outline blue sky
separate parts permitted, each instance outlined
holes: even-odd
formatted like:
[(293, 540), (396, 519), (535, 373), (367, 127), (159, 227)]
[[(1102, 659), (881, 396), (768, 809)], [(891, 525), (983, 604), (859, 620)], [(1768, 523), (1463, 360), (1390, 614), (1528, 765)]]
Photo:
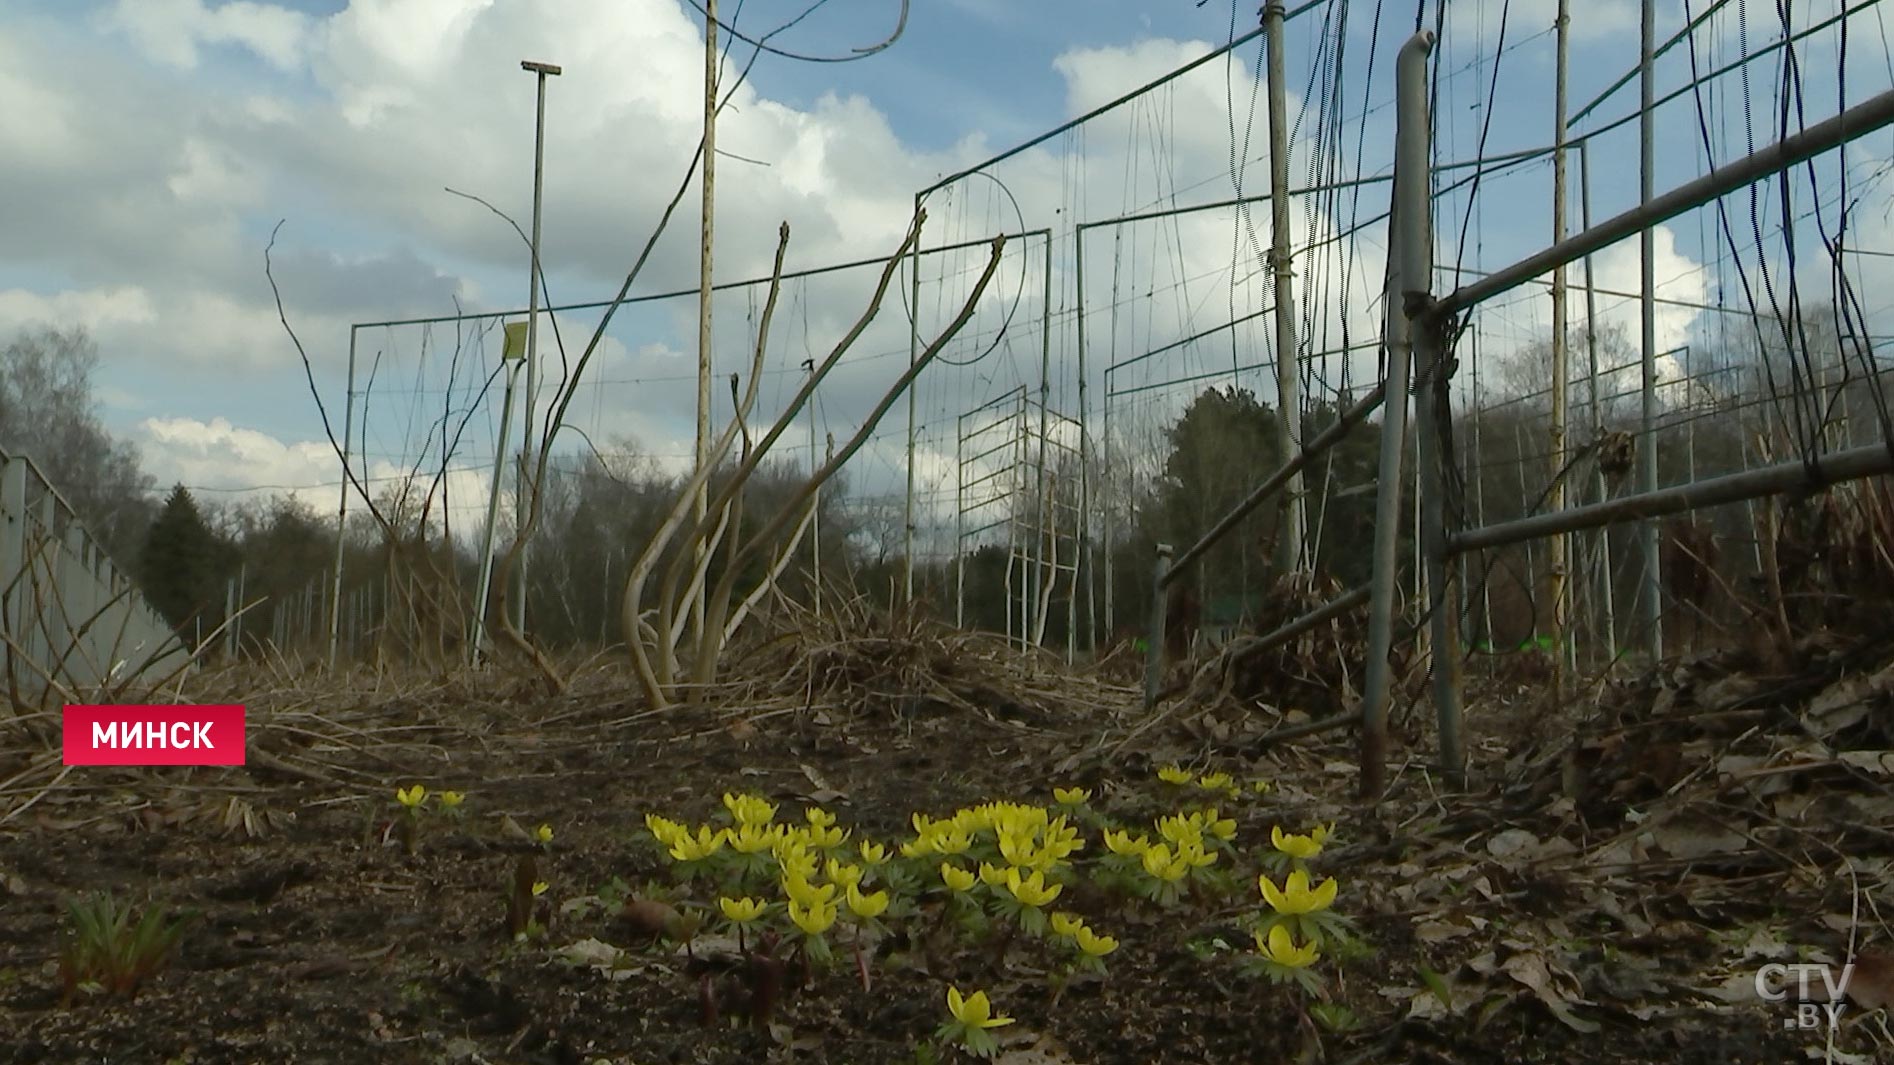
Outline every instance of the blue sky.
[[(481, 196), (525, 223), (530, 205), (532, 85), (520, 58), (565, 64), (549, 93), (545, 259), (555, 300), (601, 299), (613, 290), (673, 188), (697, 133), (702, 19), (678, 0), (364, 0), (345, 3), (121, 0), (111, 3), (18, 2), (0, 11), (0, 124), (1, 332), (36, 322), (87, 325), (100, 344), (107, 421), (140, 445), (155, 476), (216, 489), (334, 482), (336, 466), (261, 272), (264, 245), (281, 219), (274, 263), (286, 306), (338, 421), (350, 323), (521, 305), (525, 252), (506, 225), (444, 186)], [(720, 128), (719, 192), (719, 279), (761, 276), (780, 220), (792, 225), (791, 269), (885, 255), (899, 242), (915, 190), (1189, 60), (1256, 22), (1250, 3), (1069, 3), (937, 0), (915, 5), (895, 47), (857, 63), (814, 64), (764, 57)], [(1253, 88), (1259, 41), (1142, 101), (930, 199), (927, 244), (1014, 228), (1011, 193), (1032, 227), (1053, 227), (1053, 335), (1042, 347), (1037, 326), (1043, 245), (1016, 242), (954, 356), (974, 365), (930, 371), (919, 387), (921, 480), (936, 500), (950, 494), (957, 414), (1036, 377), (1048, 354), (1055, 412), (1077, 417), (1074, 225), (1145, 206), (1186, 206), (1265, 190), (1265, 112)], [(1263, 307), (1267, 295), (1246, 247), (1251, 226), (1266, 243), (1266, 209), (1087, 233), (1088, 412), (1098, 432), (1103, 365)], [(1414, 7), (1338, 0), (1291, 23), (1286, 74), (1297, 131), (1291, 181), (1384, 173), (1391, 149), (1392, 55), (1413, 25)], [(1552, 0), (1455, 0), (1443, 22), (1437, 158), (1459, 158), (1534, 147), (1551, 140)], [(694, 299), (621, 311), (573, 417), (601, 446), (670, 462), (689, 446)], [(1384, 235), (1379, 225), (1325, 239), (1386, 208), (1385, 184), (1336, 200), (1297, 200), (1292, 222), (1325, 249), (1305, 259), (1299, 296), (1308, 347), (1373, 336)], [(426, 456), (425, 433), (447, 390), (452, 328), (365, 331), (358, 356), (379, 375), (369, 418), (369, 472), (385, 477)], [(860, 270), (785, 286), (759, 416), (772, 416), (807, 357), (824, 352), (860, 310), (873, 277)], [(1484, 180), (1464, 264), (1490, 269), (1527, 253), (1549, 238), (1549, 167), (1540, 161)], [(905, 273), (887, 308), (820, 394), (818, 427), (844, 437), (905, 361)], [(1635, 63), (1637, 6), (1629, 0), (1574, 3), (1572, 97), (1575, 108)], [(1729, 255), (1705, 211), (1660, 232), (1660, 279), (1671, 298), (1710, 302), (1751, 248)], [(840, 53), (883, 36), (897, 11), (891, 0), (834, 0), (773, 44), (810, 53)], [(1709, 101), (1720, 162), (1770, 139), (1774, 60), (1750, 68), (1757, 117), (1744, 119), (1730, 77)], [(1151, 381), (1267, 358), (1270, 332), (1264, 319), (1135, 370)], [(1881, 132), (1847, 155), (1862, 244), (1894, 247), (1880, 178), (1894, 141)], [(1731, 3), (1696, 35), (1700, 63), (1712, 66), (1780, 33), (1772, 3)], [(1601, 138), (1592, 160), (1596, 218), (1635, 201), (1635, 127)], [(690, 193), (635, 293), (695, 284), (696, 191)], [(1877, 8), (1849, 19), (1849, 102), (1894, 82)], [(1660, 189), (1705, 167), (1690, 96), (1660, 113)], [(1549, 325), (1545, 298), (1520, 292), (1478, 323), (1488, 354), (1532, 343)], [(1835, 110), (1839, 37), (1831, 30), (1799, 45), (1811, 123)], [(718, 372), (743, 370), (760, 289), (718, 297)], [(920, 313), (924, 335), (953, 311), (977, 252), (930, 259)], [(891, 492), (902, 483), (901, 408), (850, 472), (860, 491)], [(463, 499), (477, 497), (495, 420), (482, 409), (461, 455)], [(723, 1), (723, 15), (758, 33), (800, 8), (775, 0)], [(1159, 424), (1191, 391), (1157, 389), (1112, 415)], [(1465, 197), (1440, 205), (1437, 259), (1455, 262)], [(1634, 247), (1599, 256), (1601, 287), (1636, 287)], [(1701, 334), (1705, 316), (1672, 306), (1659, 317), (1666, 344)], [(1660, 93), (1689, 79), (1689, 51), (1680, 47), (1660, 65)], [(496, 352), (464, 336), (460, 390)], [(1325, 107), (1319, 78), (1342, 42), (1342, 92)], [(1485, 101), (1505, 9), (1506, 44), (1489, 125)], [(565, 344), (580, 347), (596, 315), (561, 316)], [(1618, 117), (1636, 104), (1633, 83), (1593, 118)], [(1324, 150), (1322, 118), (1339, 114), (1341, 151)], [(1683, 4), (1663, 2), (1660, 33), (1683, 25)], [(1801, 27), (1835, 10), (1830, 0), (1796, 12)], [(1315, 384), (1340, 384), (1338, 359), (1314, 371)], [(1842, 169), (1826, 161), (1816, 186), (1833, 192)], [(1355, 384), (1374, 371), (1371, 351), (1350, 365)], [(1616, 299), (1610, 321), (1634, 321)], [(1265, 372), (1241, 380), (1268, 393)]]

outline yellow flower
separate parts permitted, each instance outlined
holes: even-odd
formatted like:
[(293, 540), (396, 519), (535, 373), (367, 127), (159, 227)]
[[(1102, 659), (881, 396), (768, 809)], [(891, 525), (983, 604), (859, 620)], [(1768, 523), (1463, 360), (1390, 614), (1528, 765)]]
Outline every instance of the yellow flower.
[(747, 924), (754, 921), (762, 915), (767, 905), (764, 901), (747, 897), (736, 899), (721, 897), (717, 902), (724, 916), (736, 924)]
[(818, 807), (810, 807), (805, 812), (806, 819), (811, 826), (820, 829), (828, 828), (834, 825), (836, 821), (835, 815)]
[(688, 830), (681, 824), (653, 813), (648, 813), (645, 818), (646, 827), (656, 841), (667, 848), (672, 846), (679, 837), (688, 835)]
[(713, 830), (708, 826), (700, 826), (695, 838), (681, 826), (675, 826), (677, 830), (675, 837), (669, 842), (668, 851), (673, 860), (681, 862), (701, 860), (720, 850), (727, 838), (727, 830)]
[(947, 996), (949, 1010), (957, 1021), (969, 1028), (978, 1029), (989, 1029), (1013, 1023), (1014, 1018), (994, 1015), (985, 991), (977, 991), (970, 996), (963, 997), (958, 988), (950, 985)]
[(1292, 934), (1287, 926), (1278, 924), (1269, 931), (1266, 937), (1260, 929), (1255, 932), (1255, 938), (1259, 952), (1269, 961), (1288, 968), (1305, 968), (1320, 958), (1317, 942), (1313, 941), (1301, 946), (1295, 944)]
[(1079, 930), (1084, 927), (1082, 920), (1076, 915), (1069, 912), (1060, 911), (1052, 914), (1049, 920), (1050, 927), (1056, 934), (1069, 937), (1077, 935)]
[(1053, 792), (1055, 801), (1061, 805), (1070, 806), (1077, 806), (1087, 801), (1091, 796), (1091, 792), (1087, 789), (1081, 787), (1063, 788), (1055, 787)]
[(1158, 769), (1158, 777), (1166, 783), (1175, 784), (1186, 784), (1192, 782), (1193, 776), (1189, 771), (1174, 764), (1170, 764)]
[(1309, 835), (1290, 835), (1283, 832), (1280, 825), (1272, 826), (1271, 839), (1272, 843), (1277, 850), (1295, 859), (1306, 860), (1314, 857), (1321, 852), (1327, 833), (1324, 828), (1319, 827)]
[(1230, 841), (1236, 833), (1236, 821), (1232, 818), (1217, 818), (1217, 812), (1214, 808), (1205, 812), (1204, 830), (1219, 840)]
[(1010, 864), (1030, 867), (1037, 864), (1033, 838), (1030, 834), (1019, 832), (1007, 832), (1000, 835), (998, 841), (1001, 854)]
[(1215, 772), (1205, 774), (1199, 777), (1197, 782), (1199, 787), (1205, 790), (1218, 791), (1230, 791), (1233, 787), (1233, 780), (1230, 774), (1226, 772)]
[(1132, 857), (1141, 856), (1149, 846), (1148, 840), (1142, 835), (1134, 837), (1126, 830), (1106, 830), (1103, 838), (1108, 849), (1116, 854)]
[(542, 896), (549, 888), (549, 883), (544, 881), (537, 881), (531, 885), (531, 892), (534, 897)]
[(954, 892), (966, 892), (972, 889), (976, 880), (975, 874), (950, 863), (943, 862), (940, 866), (940, 873), (944, 883)]
[(753, 821), (740, 821), (738, 827), (729, 833), (728, 840), (732, 849), (745, 854), (753, 854), (773, 850), (783, 838), (781, 827), (772, 825), (767, 827)]
[(991, 865), (983, 862), (980, 866), (979, 873), (980, 879), (989, 886), (997, 888), (1006, 885), (1009, 870)]
[(1022, 904), (1032, 907), (1043, 907), (1058, 897), (1064, 885), (1056, 884), (1046, 885), (1043, 871), (1036, 870), (1028, 876), (1022, 876), (1017, 867), (1008, 869), (1006, 876), (1006, 885), (1011, 894)]
[(1191, 867), (1189, 862), (1174, 859), (1168, 846), (1164, 844), (1153, 844), (1142, 853), (1141, 862), (1146, 873), (1156, 879), (1167, 882), (1175, 882), (1181, 880), (1189, 871)]
[(1259, 795), (1268, 793), (1271, 789), (1271, 785), (1267, 780), (1257, 779), (1252, 782), (1250, 787), (1252, 792)]
[(832, 903), (805, 907), (792, 900), (787, 907), (791, 921), (810, 936), (819, 936), (832, 927), (837, 917), (837, 907)]
[(883, 864), (887, 859), (886, 849), (883, 845), (866, 840), (862, 840), (859, 845), (859, 849), (863, 862), (870, 866), (877, 866)]
[(1279, 913), (1290, 916), (1307, 914), (1328, 909), (1332, 905), (1338, 890), (1338, 884), (1332, 876), (1311, 890), (1307, 872), (1299, 869), (1289, 873), (1283, 889), (1279, 891), (1267, 874), (1259, 875), (1259, 886), (1266, 902)]
[(904, 842), (900, 848), (903, 856), (910, 858), (917, 858), (932, 855), (936, 853), (931, 836), (927, 835), (922, 835), (913, 840)]
[(460, 806), (465, 797), (464, 793), (450, 790), (439, 793), (438, 799), (443, 809), (452, 810)]
[(723, 802), (735, 821), (740, 825), (750, 825), (761, 826), (768, 825), (774, 818), (776, 807), (759, 796), (751, 794), (738, 796), (726, 792), (723, 796)]
[(788, 840), (784, 840), (775, 850), (780, 869), (786, 878), (791, 876), (805, 880), (813, 879), (818, 868), (816, 855), (801, 843)]
[(782, 881), (783, 889), (792, 902), (798, 903), (805, 908), (815, 908), (831, 904), (836, 892), (836, 885), (832, 883), (816, 886), (801, 877), (787, 876)]
[(419, 807), (425, 799), (427, 792), (426, 788), (419, 784), (415, 784), (405, 789), (397, 788), (396, 795), (398, 802), (405, 807), (412, 809)]
[(1173, 861), (1188, 868), (1202, 868), (1215, 863), (1216, 853), (1206, 849), (1200, 839), (1178, 843)]
[(932, 834), (930, 842), (934, 852), (944, 855), (957, 855), (965, 853), (971, 846), (970, 834), (957, 828), (936, 828)]
[(548, 844), (553, 840), (554, 836), (553, 830), (549, 824), (542, 823), (534, 832), (534, 837), (535, 841), (543, 845)]
[(839, 862), (831, 857), (826, 864), (826, 875), (829, 880), (846, 889), (853, 889), (862, 879), (863, 871), (859, 866)]
[(1098, 935), (1089, 928), (1081, 925), (1074, 936), (1075, 942), (1084, 953), (1093, 957), (1101, 957), (1114, 951), (1120, 945), (1114, 937)]
[(890, 899), (887, 891), (879, 890), (864, 896), (856, 885), (850, 885), (847, 889), (846, 900), (851, 912), (864, 919), (871, 919), (879, 916), (889, 907)]

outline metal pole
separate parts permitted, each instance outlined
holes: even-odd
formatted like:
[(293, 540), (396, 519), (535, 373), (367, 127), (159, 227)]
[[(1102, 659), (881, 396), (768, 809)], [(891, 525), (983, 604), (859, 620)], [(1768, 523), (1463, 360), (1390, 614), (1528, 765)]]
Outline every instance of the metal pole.
[(1887, 91), (1752, 154), (1686, 183), (1589, 228), (1558, 245), (1546, 248), (1461, 288), (1433, 303), (1429, 314), (1442, 318), (1458, 313), (1547, 273), (1561, 262), (1570, 263), (1685, 212), (1894, 123), (1894, 90)]
[[(1285, 9), (1282, 0), (1268, 0), (1261, 14), (1266, 43), (1272, 236), (1270, 262), (1274, 277), (1274, 305), (1278, 395), (1279, 453), (1285, 461), (1299, 452), (1302, 433), (1299, 367), (1297, 356), (1289, 210), (1287, 108), (1284, 80), (1284, 33)], [(1278, 567), (1283, 574), (1301, 569), (1305, 526), (1303, 479), (1298, 470), (1285, 485), (1278, 536)]]
[[(356, 364), (356, 347), (358, 327), (351, 325), (349, 348), (347, 383), (345, 395), (345, 420), (342, 441), (342, 482), (339, 501), (331, 595), (332, 603), (339, 601), (342, 582), (348, 496), (351, 489), (349, 474), (350, 444), (353, 431), (352, 414)], [(340, 611), (332, 610), (329, 635), (328, 666), (332, 671), (336, 666), (339, 632), (336, 621)]]
[[(907, 389), (906, 492), (904, 509), (903, 604), (912, 603), (914, 594), (913, 556), (916, 524), (915, 503), (916, 480), (915, 476), (917, 417), (917, 380)], [(917, 221), (916, 241), (910, 259), (910, 368), (918, 360), (919, 346), (919, 225)], [(917, 219), (921, 216), (922, 193), (914, 197), (914, 212)]]
[[(1638, 450), (1640, 491), (1650, 493), (1657, 489), (1656, 374), (1654, 229), (1649, 223), (1640, 229), (1640, 306), (1642, 367), (1641, 430)], [(1654, 195), (1655, 142), (1654, 135), (1654, 94), (1655, 0), (1641, 0), (1640, 83), (1640, 207), (1648, 209)], [(1661, 583), (1658, 528), (1654, 521), (1645, 523), (1640, 530), (1644, 570), (1640, 597), (1649, 655), (1653, 663), (1663, 659)]]
[(1041, 384), (1039, 402), (1039, 440), (1037, 486), (1039, 516), (1035, 535), (1033, 579), (1028, 582), (1031, 593), (1031, 641), (1034, 646), (1042, 645), (1050, 603), (1049, 596), (1051, 588), (1056, 585), (1056, 574), (1047, 571), (1048, 541), (1053, 534), (1053, 518), (1049, 494), (1048, 462), (1050, 350), (1050, 317), (1052, 240), (1048, 232), (1043, 275), (1041, 328), (1042, 338)]
[(1367, 654), (1361, 712), (1363, 726), (1361, 765), (1363, 794), (1376, 797), (1384, 790), (1394, 605), (1398, 580), (1398, 536), (1402, 511), (1402, 475), (1409, 387), (1412, 329), (1400, 297), (1408, 278), (1418, 277), (1424, 287), (1430, 266), (1429, 116), (1426, 92), (1427, 60), (1435, 38), (1424, 30), (1408, 38), (1397, 58), (1397, 128), (1392, 243), (1384, 305), (1387, 373), (1377, 482)]
[[(811, 502), (814, 514), (811, 524), (812, 566), (812, 608), (819, 613), (821, 608), (821, 489), (819, 485), (813, 490)], [(811, 390), (809, 437), (810, 457), (810, 475), (812, 480), (822, 464), (817, 449), (817, 430), (815, 410), (813, 403), (814, 394)], [(812, 358), (806, 364), (812, 377), (817, 369)]]
[(967, 416), (963, 414), (957, 419), (956, 432), (956, 492), (954, 553), (955, 557), (955, 627), (965, 629), (964, 607), (965, 603), (965, 501), (966, 475), (964, 447), (965, 439), (965, 420)]
[(1159, 542), (1154, 572), (1144, 684), (1143, 703), (1146, 709), (1154, 707), (1162, 679), (1167, 614), (1166, 605), (1166, 586), (1170, 577), (1172, 545)]
[[(1445, 449), (1446, 435), (1443, 428), (1449, 398), (1448, 355), (1436, 320), (1428, 320), (1412, 336), (1414, 360), (1422, 369), (1424, 387), (1416, 396), (1417, 460), (1422, 470), (1422, 529), (1431, 613), (1432, 686), (1436, 709), (1440, 760), (1439, 767), (1446, 779), (1456, 787), (1464, 785), (1465, 758), (1461, 729), (1462, 715), (1460, 681), (1462, 648), (1459, 632), (1459, 605), (1457, 567), (1448, 546), (1445, 472), (1453, 456)], [(1426, 293), (1404, 293), (1416, 308), (1425, 301)]]
[[(1547, 509), (1555, 513), (1566, 508), (1567, 498), (1565, 483), (1568, 363), (1566, 266), (1562, 264), (1553, 273), (1551, 287), (1552, 319), (1552, 367), (1548, 470), (1551, 483)], [(1553, 245), (1563, 242), (1567, 235), (1566, 200), (1567, 168), (1567, 81), (1570, 33), (1569, 0), (1558, 0), (1556, 23), (1555, 130), (1553, 161)], [(1565, 697), (1569, 679), (1566, 668), (1569, 616), (1567, 596), (1568, 544), (1564, 537), (1554, 537), (1550, 543), (1548, 585), (1551, 613), (1551, 637), (1553, 648), (1553, 688), (1556, 698)]]
[(1074, 267), (1075, 287), (1079, 295), (1076, 305), (1077, 345), (1076, 349), (1079, 435), (1079, 547), (1075, 560), (1073, 601), (1077, 600), (1077, 582), (1082, 573), (1085, 588), (1087, 647), (1095, 652), (1097, 645), (1096, 583), (1093, 572), (1091, 505), (1091, 459), (1089, 443), (1089, 426), (1084, 313), (1082, 300), (1083, 284), (1083, 256), (1082, 231), (1075, 231), (1075, 258)]
[(504, 467), (509, 431), (514, 409), (515, 389), (520, 360), (508, 357), (502, 417), (500, 424), (486, 518), (477, 595), (473, 606), (474, 612), (469, 654), (471, 663), (476, 666), (480, 663), (486, 635), (486, 616), (490, 591), (501, 480)]
[(1447, 549), (1457, 554), (1615, 523), (1636, 521), (1798, 490), (1810, 490), (1845, 481), (1894, 472), (1894, 455), (1885, 441), (1850, 450), (1833, 452), (1807, 462), (1801, 459), (1611, 500), (1605, 503), (1569, 509), (1561, 514), (1543, 514), (1451, 535)]
[[(1598, 391), (1599, 368), (1597, 342), (1598, 331), (1592, 256), (1588, 251), (1582, 258), (1586, 295), (1588, 383), (1592, 438), (1595, 446), (1603, 437), (1603, 420)], [(1610, 529), (1601, 527), (1595, 549), (1598, 566), (1599, 599), (1606, 643), (1605, 662), (1615, 661), (1617, 653), (1617, 642)], [(1588, 141), (1580, 141), (1581, 226), (1588, 231), (1591, 227)], [(1608, 497), (1608, 487), (1602, 466), (1593, 462), (1596, 495), (1600, 503)]]
[(539, 295), (545, 106), (547, 77), (562, 74), (561, 66), (522, 60), (521, 69), (535, 73), (537, 84), (533, 199), (532, 208), (526, 357), (527, 393), (520, 458), (519, 494), (516, 500), (516, 535), (522, 538), (519, 562), (514, 578), (516, 593), (513, 609), (514, 625), (520, 632), (525, 633), (525, 611), (529, 550), (527, 536), (531, 518), (529, 496), (536, 494), (533, 489), (537, 444), (534, 431), (540, 373), (537, 358), (537, 322)]

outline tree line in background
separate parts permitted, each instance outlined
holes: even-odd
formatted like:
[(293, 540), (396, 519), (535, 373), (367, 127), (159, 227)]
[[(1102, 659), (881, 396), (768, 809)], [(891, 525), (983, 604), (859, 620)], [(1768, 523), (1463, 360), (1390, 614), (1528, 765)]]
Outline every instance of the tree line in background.
[[(42, 329), (17, 335), (0, 359), (0, 447), (33, 457), (99, 539), (189, 642), (200, 640), (225, 623), (232, 588), (257, 607), (243, 620), (244, 646), (253, 650), (281, 634), (267, 622), (271, 606), (301, 594), (326, 604), (336, 545), (334, 518), (293, 500), (207, 501), (178, 485), (159, 503), (132, 447), (105, 430), (94, 393), (95, 347), (83, 331)], [(1155, 545), (1190, 546), (1282, 462), (1272, 406), (1244, 388), (1208, 387), (1139, 446), (1143, 470), (1107, 455), (1093, 479), (1093, 507), (1117, 516), (1108, 547), (1097, 518), (1077, 611), (1068, 611), (1069, 577), (1047, 599), (1046, 643), (1064, 646), (1068, 616), (1078, 617), (1080, 647), (1141, 631), (1149, 613)], [(1783, 399), (1798, 373), (1826, 389), (1830, 445), (1878, 438), (1872, 383), (1847, 363), (1832, 315), (1818, 316), (1804, 360), (1792, 360), (1760, 330), (1689, 360), (1695, 381), (1666, 381), (1666, 426), (1659, 435), (1660, 484), (1786, 460), (1800, 453)], [(530, 631), (549, 647), (597, 646), (621, 641), (620, 598), (626, 570), (684, 484), (621, 440), (611, 459), (588, 453), (561, 456), (549, 468), (526, 580)], [(354, 518), (343, 539), (343, 594), (375, 607), (350, 618), (357, 646), (387, 656), (445, 662), (463, 653), (478, 574), (480, 529), (458, 527), (445, 507), (418, 505), (420, 473), (376, 488), (378, 503), (406, 543), (366, 516)], [(1483, 371), (1481, 409), (1458, 411), (1453, 428), (1462, 471), (1459, 520), (1469, 525), (1527, 516), (1543, 507), (1552, 474), (1546, 436), (1548, 342), (1496, 359)], [(891, 607), (902, 583), (901, 514), (887, 500), (851, 499), (839, 478), (824, 487), (815, 519), (777, 583), (782, 594), (807, 604), (818, 549), (825, 587)], [(1345, 587), (1369, 577), (1380, 422), (1371, 419), (1305, 471), (1312, 565)], [(1018, 616), (1042, 501), (1025, 492), (1013, 504), (1022, 529), (1011, 548), (991, 544), (915, 567), (916, 590), (933, 613), (951, 620), (961, 604), (967, 626), (1001, 632)], [(1180, 585), (1207, 624), (1236, 627), (1261, 614), (1274, 581), (1277, 508), (1265, 505), (1204, 554)], [(1566, 480), (1573, 505), (1635, 490), (1635, 469), (1623, 435), (1638, 428), (1636, 377), (1619, 372), (1603, 379), (1595, 432), (1587, 388), (1571, 390)], [(1756, 590), (1765, 568), (1755, 506), (1730, 506), (1677, 523), (1666, 542), (1675, 593)], [(1543, 546), (1526, 543), (1470, 562), (1468, 638), (1498, 648), (1530, 643), (1545, 627)], [(1594, 536), (1580, 542), (1576, 571), (1593, 631), (1607, 572), (1623, 639), (1639, 588), (1633, 533), (1623, 527), (1608, 546)], [(794, 462), (764, 463), (744, 485), (735, 518), (746, 540), (799, 489), (807, 472)], [(1622, 333), (1607, 330), (1595, 338), (1601, 367), (1629, 366), (1636, 358)], [(1317, 400), (1303, 415), (1304, 440), (1332, 425), (1347, 403)], [(744, 592), (765, 580), (766, 554), (741, 560), (734, 585)], [(1085, 630), (1088, 611), (1110, 596), (1116, 632)], [(1076, 496), (1076, 471), (1061, 469), (1050, 478), (1055, 491)], [(1588, 355), (1590, 339), (1578, 330), (1571, 340), (1574, 366)], [(423, 567), (439, 575), (428, 592), (414, 576)], [(712, 557), (708, 581), (722, 577), (728, 560)], [(1400, 558), (1411, 568), (1413, 545), (1404, 535)]]

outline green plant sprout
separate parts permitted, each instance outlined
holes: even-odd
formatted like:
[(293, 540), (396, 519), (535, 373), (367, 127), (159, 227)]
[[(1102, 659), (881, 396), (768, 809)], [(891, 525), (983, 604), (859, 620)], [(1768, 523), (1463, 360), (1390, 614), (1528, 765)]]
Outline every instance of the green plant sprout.
[(61, 1005), (68, 1005), (80, 989), (132, 997), (147, 980), (163, 969), (184, 933), (187, 917), (168, 917), (164, 906), (153, 903), (135, 921), (132, 909), (116, 902), (110, 893), (68, 901), (68, 925), (60, 941), (58, 969), (62, 990)]

